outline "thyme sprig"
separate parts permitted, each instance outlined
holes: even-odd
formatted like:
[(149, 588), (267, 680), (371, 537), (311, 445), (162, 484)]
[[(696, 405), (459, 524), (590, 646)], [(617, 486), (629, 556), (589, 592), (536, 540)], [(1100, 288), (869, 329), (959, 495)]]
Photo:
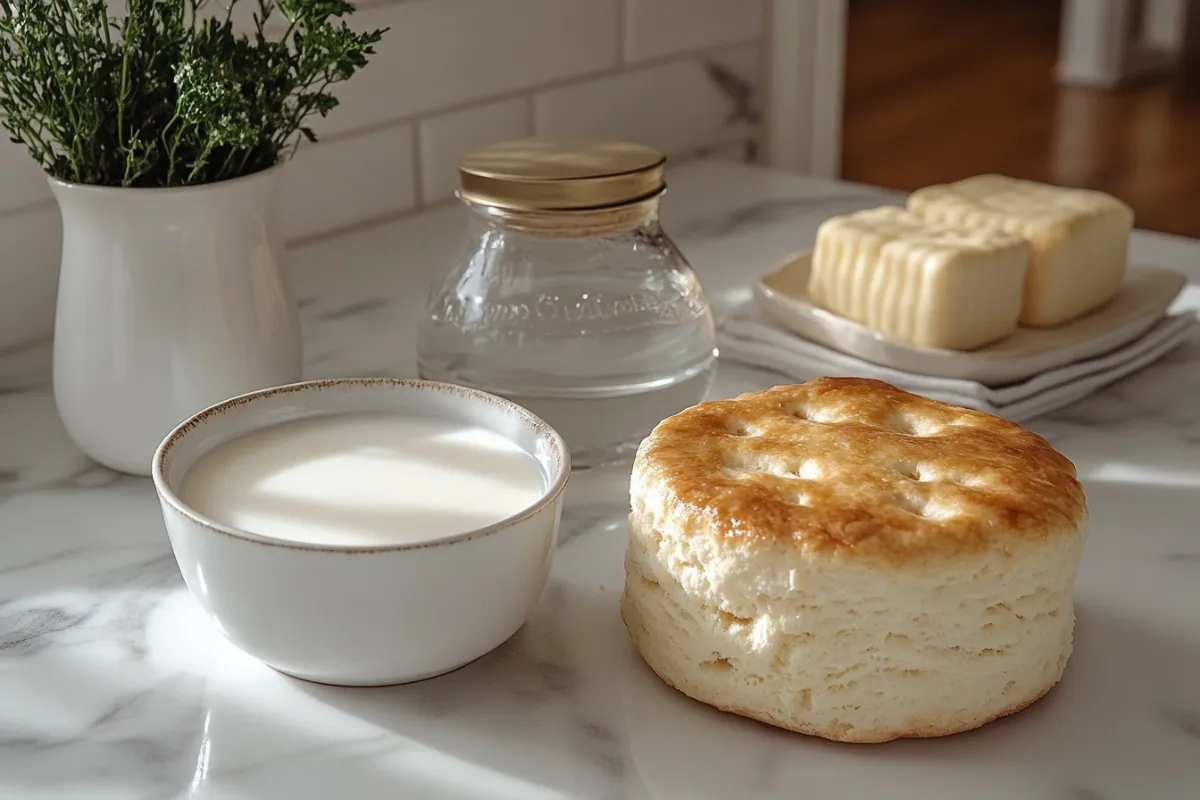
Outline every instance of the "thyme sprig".
[(206, 0), (126, 0), (124, 17), (110, 17), (106, 0), (0, 0), (0, 122), (49, 174), (66, 181), (106, 186), (163, 187), (205, 184), (251, 174), (289, 157), (303, 138), (316, 142), (316, 135), (306, 123), (315, 115), (325, 117), (339, 102), (329, 91), (364, 67), (386, 29), (358, 34), (341, 19), (354, 11), (346, 0), (255, 0), (252, 30), (243, 32), (235, 26), (233, 12), (238, 0), (210, 9)]

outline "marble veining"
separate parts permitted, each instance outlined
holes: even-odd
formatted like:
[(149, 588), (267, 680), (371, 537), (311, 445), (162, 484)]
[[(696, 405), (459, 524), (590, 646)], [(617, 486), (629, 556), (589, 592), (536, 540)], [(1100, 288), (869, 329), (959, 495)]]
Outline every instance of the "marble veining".
[(1188, 708), (1166, 706), (1161, 709), (1161, 713), (1169, 722), (1177, 727), (1187, 735), (1200, 741), (1200, 710)]
[[(635, 656), (618, 616), (628, 473), (619, 467), (576, 473), (569, 488), (551, 582), (530, 623), (498, 650), (447, 676), (410, 686), (360, 690), (306, 684), (272, 672), (228, 645), (186, 593), (172, 558), (150, 483), (94, 466), (71, 445), (53, 408), (46, 343), (0, 358), (0, 798), (633, 798), (900, 798), (998, 800), (1194, 800), (1200, 792), (1200, 342), (1192, 342), (1139, 374), (1031, 425), (1076, 461), (1093, 511), (1090, 538), (1078, 586), (1076, 652), (1062, 686), (1026, 712), (961, 737), (869, 747), (835, 746), (715, 712), (665, 687)], [(447, 208), (302, 248), (291, 255), (311, 377), (414, 374), (413, 332), (428, 280), (451, 254), (460, 216)], [(894, 195), (732, 165), (702, 164), (673, 171), (664, 222), (693, 262), (719, 312), (745, 299), (751, 279), (811, 243), (817, 224), (829, 215), (896, 199)], [(1200, 244), (1139, 234), (1137, 251), (1200, 282)], [(766, 372), (722, 364), (714, 394), (728, 396), (780, 382)]]
[(703, 62), (706, 75), (733, 106), (725, 120), (726, 126), (741, 122), (751, 125), (758, 124), (761, 120), (761, 115), (755, 106), (756, 90), (754, 82), (738, 74), (733, 70), (714, 60), (707, 59)]

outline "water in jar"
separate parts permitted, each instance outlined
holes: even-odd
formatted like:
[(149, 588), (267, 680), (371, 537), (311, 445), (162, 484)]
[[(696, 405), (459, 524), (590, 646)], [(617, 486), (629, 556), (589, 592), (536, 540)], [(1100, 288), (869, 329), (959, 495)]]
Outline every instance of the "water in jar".
[(657, 422), (705, 398), (715, 369), (715, 335), (712, 313), (694, 273), (653, 216), (629, 229), (595, 235), (550, 236), (516, 229), (473, 208), (465, 247), (453, 268), (433, 290), (419, 332), (418, 359), (420, 377), (479, 388), (519, 403), (551, 424), (567, 441), (575, 467), (587, 467), (628, 457)]

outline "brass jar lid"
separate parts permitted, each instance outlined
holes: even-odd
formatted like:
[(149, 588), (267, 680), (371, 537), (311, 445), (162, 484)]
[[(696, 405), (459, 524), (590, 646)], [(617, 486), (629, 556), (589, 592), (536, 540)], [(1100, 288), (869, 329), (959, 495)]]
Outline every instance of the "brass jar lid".
[(518, 211), (563, 211), (604, 208), (636, 202), (659, 194), (665, 187), (663, 176), (665, 155), (658, 150), (633, 143), (579, 139), (530, 139), (497, 144), (465, 155), (460, 162), (461, 196), (468, 201)]

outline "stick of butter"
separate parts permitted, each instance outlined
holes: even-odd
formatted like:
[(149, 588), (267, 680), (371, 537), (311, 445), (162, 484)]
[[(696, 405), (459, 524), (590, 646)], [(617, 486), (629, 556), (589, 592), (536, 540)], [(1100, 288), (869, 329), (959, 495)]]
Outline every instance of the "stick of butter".
[(971, 350), (1004, 338), (1016, 330), (1022, 302), (1022, 289), (1030, 252), (1029, 244), (1019, 236), (988, 228), (962, 229), (924, 220), (896, 207), (882, 207), (826, 220), (818, 230), (808, 287), (812, 303), (894, 339), (924, 347)]
[(1123, 281), (1134, 214), (1129, 206), (1111, 196), (1097, 191), (1064, 188), (996, 175), (981, 175), (950, 184), (931, 186), (915, 191), (908, 200), (908, 211), (927, 220), (963, 227), (997, 229), (1020, 235), (1030, 241), (1031, 253), (1020, 320), (1023, 325), (1042, 327), (1064, 323), (1094, 310), (1116, 296)]

